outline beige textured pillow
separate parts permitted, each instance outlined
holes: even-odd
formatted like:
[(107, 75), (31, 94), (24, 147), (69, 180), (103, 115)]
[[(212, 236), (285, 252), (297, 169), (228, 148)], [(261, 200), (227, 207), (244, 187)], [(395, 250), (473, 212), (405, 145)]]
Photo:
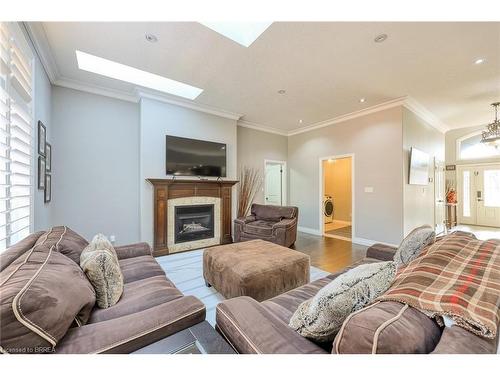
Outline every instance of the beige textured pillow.
[(80, 258), (80, 265), (90, 281), (94, 288), (96, 293), (96, 303), (101, 308), (107, 308), (117, 303), (123, 292), (123, 277), (115, 250), (112, 245), (105, 236), (101, 234), (97, 234), (92, 240), (90, 244), (82, 251)]
[(321, 342), (332, 341), (346, 318), (353, 312), (361, 309), (387, 290), (391, 284), (396, 273), (396, 265), (393, 261), (361, 265), (339, 276), (323, 288), (312, 298), (302, 303), (291, 318), (289, 325), (302, 336)]
[(407, 266), (411, 261), (418, 257), (424, 248), (434, 243), (436, 236), (435, 232), (432, 227), (428, 225), (422, 226), (414, 229), (404, 238), (394, 256), (394, 261), (398, 268)]

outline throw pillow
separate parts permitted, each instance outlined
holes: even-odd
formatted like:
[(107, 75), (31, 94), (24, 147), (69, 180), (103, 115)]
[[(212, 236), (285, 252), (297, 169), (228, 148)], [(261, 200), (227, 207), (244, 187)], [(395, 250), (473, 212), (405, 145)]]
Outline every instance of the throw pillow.
[(303, 336), (321, 342), (332, 341), (346, 318), (353, 312), (362, 308), (387, 290), (391, 284), (396, 273), (396, 267), (394, 262), (381, 262), (362, 265), (352, 269), (339, 276), (323, 288), (312, 298), (302, 303), (291, 318), (289, 326)]
[(424, 225), (413, 230), (403, 239), (394, 256), (394, 261), (398, 268), (406, 266), (413, 260), (418, 257), (424, 248), (434, 243), (436, 238), (434, 230), (429, 225)]
[(5, 351), (11, 353), (34, 353), (51, 352), (72, 325), (75, 320), (81, 325), (86, 322), (95, 303), (95, 293), (93, 288), (78, 265), (70, 259), (56, 251), (54, 246), (46, 247), (42, 235), (42, 240), (0, 272), (0, 333), (0, 351)]
[(123, 277), (118, 260), (117, 254), (112, 245), (104, 235), (98, 234), (93, 238), (91, 242), (83, 251), (80, 258), (80, 265), (95, 289), (97, 305), (101, 308), (107, 308), (116, 304), (120, 298), (123, 292)]

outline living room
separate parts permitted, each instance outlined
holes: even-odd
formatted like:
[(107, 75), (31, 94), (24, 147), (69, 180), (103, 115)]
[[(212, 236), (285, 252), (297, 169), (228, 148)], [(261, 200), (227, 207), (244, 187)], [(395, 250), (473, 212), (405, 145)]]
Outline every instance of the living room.
[(322, 14), (280, 16), (282, 9), (266, 8), (268, 23), (256, 15), (241, 21), (228, 8), (223, 17), (190, 13), (185, 3), (166, 20), (152, 14), (105, 16), (61, 12), (56, 18), (38, 5), (36, 17), (12, 9), (0, 24), (1, 86), (2, 239), (0, 243), (1, 353), (107, 354), (303, 354), (398, 354), (498, 354), (498, 329), (500, 318), (500, 102), (500, 22), (487, 13), (468, 16), (469, 7), (438, 22), (423, 15), (394, 14), (389, 23), (383, 15), (354, 17), (323, 19)]

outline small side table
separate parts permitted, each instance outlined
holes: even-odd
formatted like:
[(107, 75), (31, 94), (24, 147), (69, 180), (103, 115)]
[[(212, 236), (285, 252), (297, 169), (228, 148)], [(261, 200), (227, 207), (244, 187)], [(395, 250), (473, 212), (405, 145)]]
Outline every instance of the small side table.
[(457, 225), (457, 203), (446, 203), (446, 217), (445, 221), (446, 227), (449, 230)]

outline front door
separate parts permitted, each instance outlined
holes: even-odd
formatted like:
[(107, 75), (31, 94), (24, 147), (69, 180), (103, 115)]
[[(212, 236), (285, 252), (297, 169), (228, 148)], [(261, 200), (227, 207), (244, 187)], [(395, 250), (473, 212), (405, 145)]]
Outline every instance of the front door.
[(459, 203), (458, 207), (459, 211), (458, 213), (459, 223), (464, 224), (488, 226), (500, 227), (500, 164), (495, 165), (469, 166), (459, 167), (457, 175), (458, 181), (458, 197)]
[(445, 228), (444, 224), (445, 220), (445, 170), (444, 163), (436, 160), (435, 165), (435, 177), (434, 175), (435, 185), (435, 230), (437, 234), (443, 233)]
[(266, 162), (265, 167), (265, 204), (274, 205), (283, 205), (283, 165), (280, 163)]

